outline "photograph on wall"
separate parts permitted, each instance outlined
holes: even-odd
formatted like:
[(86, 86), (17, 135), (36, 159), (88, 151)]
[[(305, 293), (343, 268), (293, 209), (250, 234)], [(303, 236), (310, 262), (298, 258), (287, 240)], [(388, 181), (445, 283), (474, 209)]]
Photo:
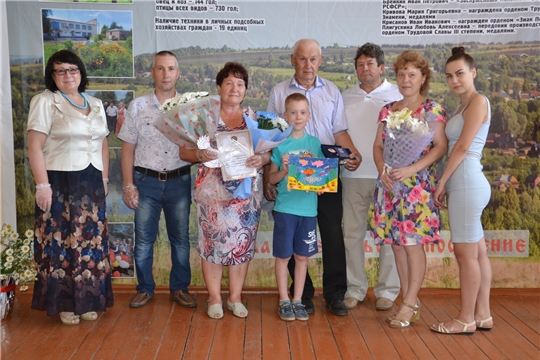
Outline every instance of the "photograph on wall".
[(102, 101), (106, 116), (108, 129), (110, 133), (108, 139), (109, 148), (121, 148), (121, 141), (117, 137), (124, 122), (125, 118), (125, 114), (130, 103), (135, 96), (134, 90), (86, 90), (87, 94), (98, 98)]
[(52, 54), (59, 50), (66, 49), (75, 52), (81, 59), (85, 65), (88, 77), (116, 77), (120, 78), (133, 77), (134, 71), (132, 32), (133, 22), (131, 11), (78, 10), (62, 9), (41, 9), (42, 17), (43, 61), (44, 66)]
[[(124, 202), (122, 197), (123, 195), (123, 187), (121, 167), (121, 148), (119, 147), (109, 148), (109, 176), (108, 193), (106, 201), (107, 211), (107, 216), (110, 221), (124, 222), (133, 220), (134, 210), (130, 209)], [(109, 135), (110, 138), (113, 135)]]
[(121, 167), (121, 150), (122, 142), (117, 136), (124, 122), (127, 109), (130, 103), (135, 96), (134, 90), (86, 90), (87, 94), (98, 98), (102, 101), (106, 116), (108, 128), (110, 132), (107, 139), (109, 147), (109, 179), (107, 201), (107, 213), (109, 217), (113, 216), (118, 221), (122, 221), (131, 220), (128, 217), (133, 214), (133, 210), (128, 208), (122, 200), (123, 189)]
[(133, 251), (135, 238), (134, 227), (134, 223), (130, 222), (126, 223), (118, 222), (108, 222), (109, 248), (109, 257), (111, 265), (113, 278), (135, 278), (134, 265), (134, 258)]

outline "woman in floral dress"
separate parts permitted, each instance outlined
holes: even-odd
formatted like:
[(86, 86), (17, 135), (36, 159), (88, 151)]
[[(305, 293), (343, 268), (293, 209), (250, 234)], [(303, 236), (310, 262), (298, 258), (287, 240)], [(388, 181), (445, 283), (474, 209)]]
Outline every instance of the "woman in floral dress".
[[(434, 170), (434, 163), (446, 153), (447, 145), (444, 129), (446, 120), (446, 113), (442, 106), (433, 100), (426, 98), (429, 86), (430, 74), (428, 63), (421, 54), (413, 51), (405, 51), (399, 57), (394, 65), (398, 87), (404, 99), (386, 105), (381, 111), (379, 117), (379, 126), (374, 145), (374, 159), (379, 172), (369, 224), (372, 235), (377, 243), (381, 245), (391, 244), (394, 252), (400, 281), (403, 301), (397, 313), (391, 315), (388, 319), (390, 326), (399, 328), (408, 326), (420, 317), (420, 303), (417, 296), (422, 284), (426, 267), (426, 257), (423, 244), (437, 242), (440, 238), (439, 212), (433, 199), (437, 179)], [(405, 119), (395, 121), (402, 115)]]
[[(239, 187), (247, 184), (247, 179), (224, 181), (220, 168), (209, 168), (204, 163), (218, 158), (213, 151), (181, 148), (180, 155), (183, 160), (193, 162), (200, 162), (195, 188), (194, 198), (197, 203), (199, 232), (197, 249), (202, 259), (202, 269), (209, 296), (207, 313), (212, 318), (218, 319), (223, 317), (221, 285), (223, 266), (228, 266), (230, 294), (226, 305), (237, 317), (246, 317), (249, 313), (241, 301), (241, 293), (250, 260), (254, 257), (256, 236), (258, 227), (263, 193), (262, 178), (262, 167), (269, 162), (269, 153), (254, 155), (247, 159), (245, 166), (258, 169), (256, 176), (252, 178), (247, 197), (236, 197), (235, 192)], [(241, 64), (229, 62), (218, 73), (216, 80), (220, 102), (218, 132), (234, 131), (247, 129), (244, 110), (241, 106), (248, 85), (248, 75), (246, 70)], [(215, 148), (215, 139), (212, 144)]]

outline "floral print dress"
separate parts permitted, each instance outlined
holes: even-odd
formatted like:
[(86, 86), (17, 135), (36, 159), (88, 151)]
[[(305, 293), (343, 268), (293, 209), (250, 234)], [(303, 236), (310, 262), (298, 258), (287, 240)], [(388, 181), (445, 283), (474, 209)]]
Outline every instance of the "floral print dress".
[(105, 194), (101, 172), (90, 165), (82, 171), (47, 171), (53, 194), (50, 211), (44, 212), (36, 205), (34, 252), (37, 274), (31, 308), (39, 310), (46, 310), (49, 316), (62, 312), (74, 312), (77, 316), (92, 311), (101, 312), (114, 305), (111, 278), (111, 270), (108, 254), (108, 234), (106, 213)]
[[(231, 197), (233, 193), (245, 179), (239, 180), (223, 181), (220, 168), (209, 168), (200, 163), (196, 182), (194, 198), (197, 203), (198, 219), (198, 244), (197, 249), (200, 256), (209, 262), (222, 265), (238, 265), (249, 261), (254, 257), (256, 236), (259, 222), (263, 192), (262, 185), (262, 168), (258, 170), (257, 176), (252, 178), (251, 196), (244, 199)], [(229, 129), (222, 123), (218, 124), (217, 132), (243, 130), (247, 128), (245, 120), (237, 128)]]
[[(440, 238), (439, 232), (440, 228), (439, 208), (434, 203), (433, 195), (436, 189), (437, 179), (434, 164), (427, 168), (420, 171), (395, 186), (393, 191), (387, 189), (378, 178), (369, 214), (368, 226), (371, 234), (378, 245), (391, 244), (403, 246), (437, 242)], [(446, 113), (443, 107), (435, 101), (427, 99), (410, 115), (417, 118), (422, 118), (429, 123), (435, 121), (446, 123)], [(381, 122), (392, 110), (393, 103), (389, 103), (382, 108), (377, 121)], [(431, 142), (413, 162), (417, 161), (427, 154), (434, 146)], [(387, 136), (386, 124), (382, 134), (383, 145)]]

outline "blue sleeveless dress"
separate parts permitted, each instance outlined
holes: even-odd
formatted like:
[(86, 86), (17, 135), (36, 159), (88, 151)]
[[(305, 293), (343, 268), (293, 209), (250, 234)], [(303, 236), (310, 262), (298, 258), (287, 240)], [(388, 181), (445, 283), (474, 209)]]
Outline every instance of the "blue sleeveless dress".
[[(482, 153), (488, 133), (491, 118), (489, 100), (488, 104), (488, 117), (486, 122), (482, 124), (471, 145), (465, 157), (451, 176), (446, 185), (447, 190), (448, 208), (452, 243), (472, 243), (480, 241), (484, 236), (481, 220), (481, 216), (490, 199), (491, 192), (490, 185), (483, 173), (481, 163)], [(459, 113), (454, 115), (447, 123), (445, 130), (448, 141), (448, 156), (462, 133), (464, 123), (463, 113), (468, 105)]]

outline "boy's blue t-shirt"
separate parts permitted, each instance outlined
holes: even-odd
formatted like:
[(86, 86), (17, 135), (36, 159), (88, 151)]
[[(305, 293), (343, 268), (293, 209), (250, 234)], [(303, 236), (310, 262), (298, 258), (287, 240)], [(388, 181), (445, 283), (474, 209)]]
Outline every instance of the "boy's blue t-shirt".
[[(279, 212), (301, 216), (305, 216), (310, 217), (317, 216), (317, 196), (316, 192), (309, 192), (298, 190), (287, 190), (287, 175), (278, 183), (277, 189), (278, 193), (275, 204), (274, 210)], [(321, 148), (321, 144), (318, 139), (308, 134), (304, 134), (303, 138), (297, 139), (290, 137), (273, 149), (272, 154), (271, 161), (278, 166), (281, 171), (282, 168), (282, 155), (285, 154), (302, 156), (307, 157), (324, 158)]]

